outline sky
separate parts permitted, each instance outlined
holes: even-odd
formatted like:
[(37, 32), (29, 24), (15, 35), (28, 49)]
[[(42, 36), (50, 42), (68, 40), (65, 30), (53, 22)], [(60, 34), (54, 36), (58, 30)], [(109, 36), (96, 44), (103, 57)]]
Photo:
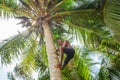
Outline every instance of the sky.
[(8, 38), (11, 36), (12, 36), (18, 33), (18, 31), (21, 31), (26, 30), (20, 26), (22, 25), (18, 25), (16, 24), (20, 22), (16, 19), (10, 19), (8, 20), (0, 19), (0, 41)]
[[(6, 20), (0, 18), (0, 42), (3, 40), (8, 39), (8, 38), (17, 34), (18, 34), (18, 30), (19, 31), (21, 32), (25, 30), (25, 28), (22, 28), (21, 25), (17, 25), (17, 23), (21, 22), (20, 21), (16, 19), (12, 19)], [(4, 66), (1, 65), (1, 62), (0, 64), (0, 80), (8, 80), (7, 77), (7, 73), (8, 71), (12, 71), (15, 65), (15, 64)]]

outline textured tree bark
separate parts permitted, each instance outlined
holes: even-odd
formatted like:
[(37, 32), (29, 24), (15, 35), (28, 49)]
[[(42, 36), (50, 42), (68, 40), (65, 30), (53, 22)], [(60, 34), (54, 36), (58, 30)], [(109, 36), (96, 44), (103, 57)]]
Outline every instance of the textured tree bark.
[(45, 37), (46, 47), (48, 59), (49, 68), (50, 76), (50, 80), (62, 80), (62, 77), (60, 68), (59, 68), (54, 67), (59, 63), (57, 53), (56, 55), (56, 51), (53, 40), (52, 35), (49, 24), (45, 21), (43, 22), (43, 26)]

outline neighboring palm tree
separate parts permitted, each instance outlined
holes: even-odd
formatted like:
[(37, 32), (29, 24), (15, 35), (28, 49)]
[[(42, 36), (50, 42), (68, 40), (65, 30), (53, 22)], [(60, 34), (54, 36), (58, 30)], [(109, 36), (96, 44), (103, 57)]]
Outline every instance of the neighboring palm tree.
[[(60, 36), (58, 35), (52, 35), (51, 31), (52, 32), (55, 33), (56, 29), (62, 31), (67, 28), (68, 25), (70, 29), (69, 31), (72, 33), (76, 33), (77, 38), (83, 42), (86, 47), (90, 50), (106, 51), (107, 52), (111, 50), (114, 52), (119, 52), (119, 42), (117, 42), (114, 38), (114, 36), (109, 36), (109, 32), (104, 29), (105, 24), (102, 18), (107, 15), (101, 16), (100, 10), (101, 12), (103, 7), (104, 7), (104, 15), (109, 13), (120, 16), (117, 12), (120, 12), (114, 8), (112, 12), (108, 12), (110, 11), (105, 9), (109, 8), (108, 4), (110, 5), (109, 1), (111, 1), (112, 0), (107, 0), (105, 7), (104, 6), (105, 1), (103, 0), (82, 0), (84, 1), (78, 0), (19, 0), (19, 2), (16, 0), (0, 0), (0, 15), (4, 17), (5, 18), (15, 17), (22, 20), (20, 23), (21, 23), (23, 27), (27, 27), (29, 31), (29, 33), (21, 33), (15, 37), (10, 39), (11, 40), (5, 41), (8, 43), (3, 43), (3, 44), (0, 49), (0, 51), (2, 63), (10, 63), (12, 59), (21, 56), (23, 57), (22, 61), (15, 69), (17, 75), (21, 75), (24, 79), (24, 77), (29, 77), (29, 75), (32, 75), (31, 71), (41, 68), (42, 71), (43, 69), (43, 72), (48, 72), (46, 71), (47, 65), (45, 48), (47, 51), (48, 61), (49, 65), (50, 79), (53, 80), (62, 80), (62, 77), (60, 69), (55, 67), (58, 63), (58, 56), (55, 49), (53, 38), (53, 36), (55, 41), (55, 36)], [(75, 79), (73, 78), (84, 80), (88, 80), (93, 78), (94, 77), (90, 75), (90, 72), (87, 65), (83, 64), (85, 63), (83, 59), (78, 57), (77, 60), (78, 58), (79, 65), (78, 65), (73, 68), (78, 75), (77, 76), (72, 76), (71, 80)], [(108, 25), (109, 23), (109, 18), (111, 18), (112, 17), (106, 16), (108, 17), (105, 17), (105, 21)], [(72, 70), (66, 69), (65, 73), (63, 70), (64, 77), (63, 75), (63, 79), (66, 79), (66, 72)], [(119, 20), (118, 17), (114, 16), (115, 17), (111, 19)], [(118, 2), (115, 0), (116, 1), (112, 4), (118, 6), (120, 5), (118, 4), (113, 4)], [(111, 47), (111, 45), (113, 46), (114, 45), (115, 47)], [(47, 78), (45, 77), (45, 79), (49, 79)], [(44, 74), (43, 76), (40, 77), (44, 77)]]

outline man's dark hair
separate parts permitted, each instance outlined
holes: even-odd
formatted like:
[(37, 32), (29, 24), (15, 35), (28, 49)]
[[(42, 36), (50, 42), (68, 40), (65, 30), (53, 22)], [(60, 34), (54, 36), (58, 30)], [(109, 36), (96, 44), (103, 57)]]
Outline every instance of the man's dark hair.
[(57, 40), (61, 40), (63, 41), (65, 40), (61, 38), (57, 38)]

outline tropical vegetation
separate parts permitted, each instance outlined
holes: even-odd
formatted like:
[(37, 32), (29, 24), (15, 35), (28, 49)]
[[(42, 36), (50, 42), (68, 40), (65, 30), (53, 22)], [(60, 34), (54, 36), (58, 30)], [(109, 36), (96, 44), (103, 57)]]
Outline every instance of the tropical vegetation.
[[(8, 73), (8, 78), (12, 80), (18, 79), (29, 80), (34, 80), (32, 76), (34, 71), (38, 76), (37, 80), (119, 80), (120, 78), (120, 27), (120, 0), (0, 0), (0, 16), (5, 19), (14, 18), (21, 20), (20, 24), (28, 29), (27, 30), (15, 36), (1, 42), (0, 45), (0, 55), (2, 64), (9, 64), (16, 59), (20, 59), (19, 64), (17, 64), (14, 70), (14, 76), (12, 73)], [(55, 67), (59, 62), (58, 57), (58, 53), (56, 53), (56, 49), (58, 46), (56, 40), (59, 38), (66, 39), (73, 43), (76, 52), (73, 60), (62, 70)]]

